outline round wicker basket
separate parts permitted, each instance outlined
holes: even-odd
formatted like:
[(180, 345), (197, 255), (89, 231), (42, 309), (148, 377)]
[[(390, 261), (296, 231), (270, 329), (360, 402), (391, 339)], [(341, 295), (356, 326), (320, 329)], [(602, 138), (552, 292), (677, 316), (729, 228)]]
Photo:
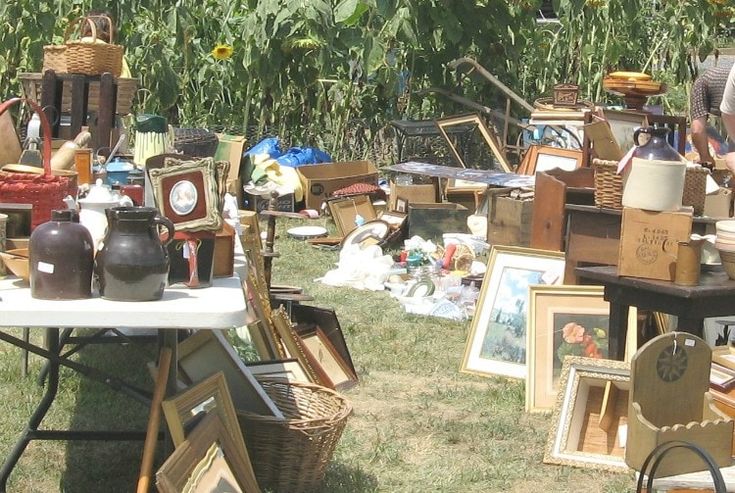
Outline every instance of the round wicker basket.
[(352, 407), (347, 399), (335, 391), (315, 384), (291, 382), (277, 379), (260, 379), (260, 384), (286, 417), (280, 418), (239, 411), (238, 417), (259, 486), (280, 493), (294, 493), (314, 491), (321, 485), (328, 465), (346, 424), (347, 417), (352, 413)]

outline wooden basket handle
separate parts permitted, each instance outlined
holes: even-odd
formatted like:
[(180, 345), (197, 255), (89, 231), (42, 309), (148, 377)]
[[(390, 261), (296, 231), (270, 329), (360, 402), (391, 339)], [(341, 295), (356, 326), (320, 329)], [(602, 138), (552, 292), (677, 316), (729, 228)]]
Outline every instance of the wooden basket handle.
[(108, 24), (108, 31), (109, 39), (108, 44), (114, 44), (114, 38), (112, 20), (108, 15), (89, 15), (88, 16), (76, 18), (67, 27), (64, 34), (64, 40), (65, 44), (69, 40), (69, 36), (73, 30), (79, 25), (80, 27), (80, 40), (82, 36), (81, 24), (86, 23), (90, 25), (92, 33), (92, 38), (93, 42), (96, 42), (98, 38), (96, 22), (93, 21), (96, 19), (106, 19)]
[(0, 104), (0, 116), (9, 108), (15, 104), (20, 102), (24, 102), (30, 105), (35, 112), (39, 115), (43, 134), (43, 142), (42, 153), (44, 173), (45, 176), (52, 176), (51, 163), (51, 147), (52, 149), (51, 134), (52, 136), (50, 125), (45, 113), (37, 103), (27, 98), (18, 98), (20, 97), (10, 99)]

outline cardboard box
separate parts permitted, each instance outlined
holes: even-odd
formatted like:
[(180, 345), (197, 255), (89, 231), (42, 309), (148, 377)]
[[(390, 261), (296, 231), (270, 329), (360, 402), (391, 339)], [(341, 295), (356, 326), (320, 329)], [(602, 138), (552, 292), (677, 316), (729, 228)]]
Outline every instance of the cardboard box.
[(678, 242), (688, 240), (691, 234), (692, 218), (691, 209), (677, 212), (656, 212), (630, 208), (624, 208), (623, 212), (619, 253), (618, 275), (674, 281)]
[(492, 245), (499, 245), (530, 246), (533, 205), (533, 199), (522, 200), (509, 197), (509, 189), (503, 189), (495, 190), (491, 189), (487, 193), (488, 201), (487, 230), (487, 241)]
[(230, 277), (234, 275), (235, 229), (226, 222), (224, 222), (222, 228), (216, 233), (214, 246), (213, 277)]
[(332, 192), (355, 183), (365, 183), (377, 185), (378, 177), (378, 170), (371, 161), (350, 161), (301, 166), (297, 170), (303, 187), (305, 204), (306, 208), (318, 210), (326, 199), (330, 197)]
[(216, 134), (219, 141), (214, 158), (219, 161), (230, 161), (230, 168), (226, 182), (227, 186), (227, 192), (237, 197), (238, 204), (242, 204), (243, 191), (240, 177), (240, 173), (246, 142), (246, 138), (243, 136), (224, 134)]
[(705, 197), (704, 215), (713, 218), (728, 218), (732, 216), (733, 195), (731, 190), (727, 188), (720, 188), (716, 193), (707, 195)]
[(409, 201), (408, 208), (408, 234), (409, 238), (417, 235), (426, 240), (430, 239), (440, 241), (444, 233), (468, 233), (467, 219), (471, 212), (465, 207), (458, 204), (450, 203), (417, 203), (411, 204)]
[[(412, 203), (438, 203), (438, 187), (436, 183), (428, 184), (397, 185), (394, 181), (390, 180), (390, 191), (388, 209), (390, 211), (396, 211), (396, 200), (400, 198), (408, 201), (409, 205)], [(398, 211), (406, 213), (406, 211)]]

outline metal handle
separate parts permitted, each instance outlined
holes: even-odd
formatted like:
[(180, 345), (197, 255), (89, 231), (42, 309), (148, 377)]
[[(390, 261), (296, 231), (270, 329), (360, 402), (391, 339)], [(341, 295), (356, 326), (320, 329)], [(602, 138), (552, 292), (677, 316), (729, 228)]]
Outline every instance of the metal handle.
[(174, 240), (175, 227), (174, 224), (167, 218), (158, 214), (153, 218), (153, 222), (166, 228), (167, 232), (167, 239), (161, 244), (165, 247)]

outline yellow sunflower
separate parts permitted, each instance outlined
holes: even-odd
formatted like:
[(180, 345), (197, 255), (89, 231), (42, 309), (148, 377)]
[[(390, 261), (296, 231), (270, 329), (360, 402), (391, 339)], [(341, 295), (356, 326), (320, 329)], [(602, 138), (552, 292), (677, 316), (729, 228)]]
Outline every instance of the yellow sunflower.
[(227, 60), (232, 56), (233, 52), (233, 47), (229, 45), (225, 44), (217, 44), (214, 48), (211, 53), (214, 58), (218, 60)]

